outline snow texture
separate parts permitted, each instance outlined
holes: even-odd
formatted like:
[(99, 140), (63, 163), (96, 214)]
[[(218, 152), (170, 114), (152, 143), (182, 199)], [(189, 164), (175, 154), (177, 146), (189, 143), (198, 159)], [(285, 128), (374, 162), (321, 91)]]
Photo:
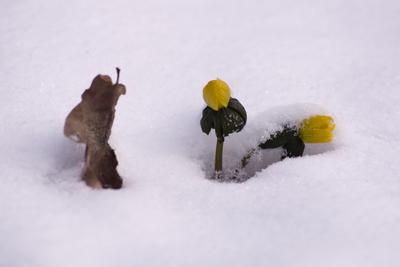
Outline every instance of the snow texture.
[[(22, 0), (18, 1), (2, 1), (0, 12), (0, 73), (1, 77), (0, 134), (1, 155), (0, 218), (0, 267), (200, 266), (400, 266), (400, 161), (400, 109), (400, 2), (396, 0), (343, 0), (255, 1), (220, 0), (78, 1)], [(305, 157), (279, 161), (279, 149), (263, 152), (249, 164), (248, 175), (255, 176), (243, 183), (219, 183), (207, 179), (212, 172), (216, 139), (214, 133), (204, 136), (199, 125), (203, 103), (202, 88), (208, 81), (217, 77), (228, 81), (234, 96), (247, 108), (248, 124), (244, 130), (227, 137), (224, 148), (224, 168), (233, 169), (246, 151), (263, 136), (278, 128), (282, 120), (297, 120), (314, 111), (313, 102), (334, 117), (337, 125), (334, 142), (329, 145), (307, 145)], [(121, 82), (127, 85), (127, 95), (120, 97), (110, 142), (117, 154), (125, 184), (123, 190), (92, 190), (79, 179), (85, 148), (64, 137), (62, 131), (65, 116), (80, 100), (80, 96), (97, 73), (115, 75), (115, 66), (121, 67)]]

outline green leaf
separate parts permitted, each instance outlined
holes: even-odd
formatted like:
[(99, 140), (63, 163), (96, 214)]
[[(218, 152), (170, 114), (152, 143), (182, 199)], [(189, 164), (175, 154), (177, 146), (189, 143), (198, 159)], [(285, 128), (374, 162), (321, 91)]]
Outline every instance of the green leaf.
[(200, 122), (201, 126), (203, 132), (207, 134), (212, 130), (210, 129), (215, 129), (215, 132), (218, 139), (223, 141), (224, 137), (225, 137), (234, 132), (238, 132), (242, 130), (246, 123), (247, 115), (245, 109), (237, 99), (230, 98), (229, 103), (227, 108), (223, 108), (217, 111), (207, 107), (203, 110), (203, 114), (202, 118)]
[(259, 144), (258, 147), (262, 149), (268, 149), (281, 147), (285, 150), (285, 155), (281, 158), (288, 157), (298, 157), (303, 155), (304, 150), (305, 146), (304, 143), (299, 136), (297, 127), (286, 125), (282, 131), (278, 131), (272, 135), (264, 142)]
[(202, 131), (208, 135), (212, 128), (214, 128), (214, 121), (213, 119), (215, 115), (214, 116), (213, 111), (211, 108), (207, 107), (203, 110), (202, 117), (200, 123), (202, 130)]

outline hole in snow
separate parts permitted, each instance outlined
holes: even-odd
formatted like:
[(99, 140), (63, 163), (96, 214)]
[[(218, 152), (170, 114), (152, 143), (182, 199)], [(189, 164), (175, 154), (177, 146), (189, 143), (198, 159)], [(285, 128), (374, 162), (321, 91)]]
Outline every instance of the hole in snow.
[[(241, 168), (241, 160), (246, 153), (239, 153), (239, 151), (243, 151), (233, 144), (231, 144), (231, 148), (226, 147), (223, 157), (223, 172), (221, 177), (216, 181), (223, 182), (243, 182), (255, 176), (259, 172), (273, 164), (278, 163), (282, 161), (282, 156), (285, 152), (282, 148), (266, 149), (260, 149), (252, 156), (247, 165), (243, 168)], [(305, 148), (303, 156), (308, 155), (316, 155), (331, 151), (334, 149), (334, 145), (330, 143), (328, 144), (305, 144)], [(203, 158), (203, 168), (207, 179), (214, 180), (214, 153), (208, 153)], [(296, 158), (291, 158), (294, 160), (301, 160), (301, 156)]]
[[(259, 172), (273, 164), (282, 161), (282, 156), (286, 152), (281, 148), (276, 148), (274, 149), (264, 149), (258, 150), (254, 156), (250, 160), (246, 167), (241, 171), (243, 174), (245, 180), (255, 176), (257, 172)], [(305, 148), (303, 156), (308, 155), (316, 155), (321, 154), (325, 152), (333, 150), (333, 144), (305, 144)], [(301, 157), (296, 157), (292, 160), (301, 160)]]

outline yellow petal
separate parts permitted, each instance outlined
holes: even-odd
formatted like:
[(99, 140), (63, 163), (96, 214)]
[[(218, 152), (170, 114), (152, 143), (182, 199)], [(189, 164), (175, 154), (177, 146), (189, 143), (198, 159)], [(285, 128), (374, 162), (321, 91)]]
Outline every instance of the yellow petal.
[(203, 96), (204, 100), (208, 106), (209, 107), (216, 111), (217, 111), (222, 108), (226, 108), (228, 105), (230, 97), (230, 89), (227, 83), (222, 80), (218, 79), (214, 80), (212, 80), (208, 82), (208, 84), (204, 87), (203, 92)]
[(328, 116), (320, 115), (316, 115), (303, 120), (300, 130), (300, 138), (306, 143), (328, 143), (332, 141), (333, 137), (333, 131), (335, 127), (335, 124), (332, 117)]

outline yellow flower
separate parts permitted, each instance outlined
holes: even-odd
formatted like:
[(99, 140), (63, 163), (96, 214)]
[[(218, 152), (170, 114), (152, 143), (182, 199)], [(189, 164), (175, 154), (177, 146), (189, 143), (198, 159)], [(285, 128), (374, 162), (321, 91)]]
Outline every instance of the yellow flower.
[(208, 82), (208, 84), (204, 87), (203, 92), (203, 96), (204, 100), (209, 107), (214, 110), (217, 111), (222, 108), (226, 108), (228, 105), (230, 97), (230, 89), (227, 83), (222, 80), (218, 79), (214, 80), (212, 80)]
[(333, 137), (333, 131), (335, 127), (335, 124), (332, 117), (328, 116), (319, 115), (315, 115), (303, 120), (302, 124), (300, 128), (300, 138), (306, 143), (328, 143), (332, 141)]

